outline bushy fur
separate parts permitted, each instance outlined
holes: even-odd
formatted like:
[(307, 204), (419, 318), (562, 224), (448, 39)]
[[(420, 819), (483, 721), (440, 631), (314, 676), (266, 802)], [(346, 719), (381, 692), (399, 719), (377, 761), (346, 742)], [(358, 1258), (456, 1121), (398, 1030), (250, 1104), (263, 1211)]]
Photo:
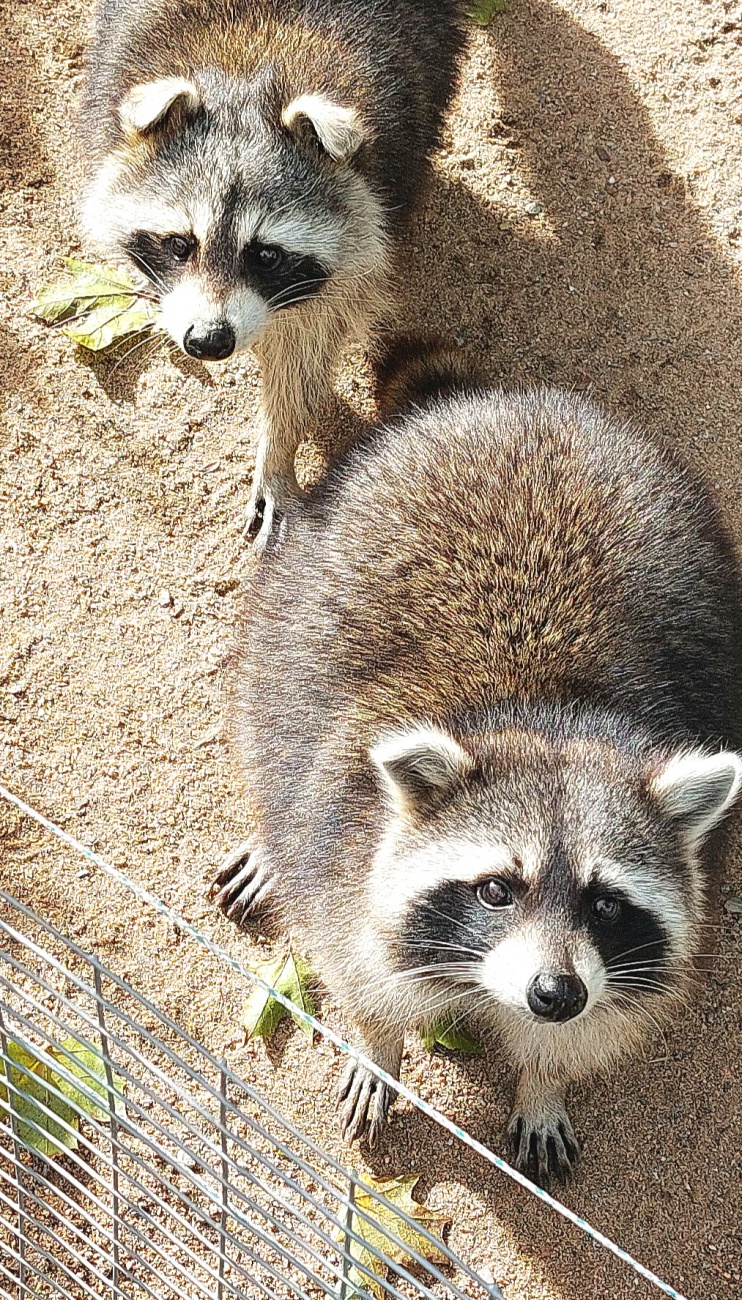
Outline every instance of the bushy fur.
[[(351, 338), (364, 342), (391, 305), (396, 241), (417, 198), (453, 87), (463, 31), (460, 0), (237, 0), (144, 0), (102, 0), (89, 59), (80, 130), (92, 173), (83, 211), (87, 235), (104, 251), (130, 256), (162, 295), (162, 324), (181, 347), (213, 360), (254, 342), (264, 377), (263, 411), (249, 524), (263, 549), (277, 515), (295, 492), (294, 457), (298, 443), (324, 406), (341, 350)], [(270, 293), (270, 278), (245, 274), (244, 249), (251, 245), (281, 246), (299, 263), (294, 287)], [(163, 240), (172, 235), (194, 239), (194, 248), (185, 266), (170, 265)]]
[[(398, 1071), (406, 1026), (472, 1005), (496, 1026), (521, 1075), (510, 1131), (517, 1161), (541, 1179), (570, 1173), (577, 1147), (562, 1103), (567, 1082), (615, 1062), (682, 993), (703, 907), (702, 838), (736, 796), (742, 769), (737, 755), (706, 756), (740, 741), (740, 599), (730, 547), (708, 494), (666, 449), (576, 395), (472, 391), (435, 401), (412, 348), (413, 401), (424, 403), (358, 447), (292, 518), (286, 545), (273, 550), (252, 584), (229, 695), (235, 747), (244, 766), (257, 829), (236, 890), (234, 865), (222, 876), (222, 902), (247, 912), (255, 902), (270, 902), (313, 952), (322, 975), (348, 1000), (370, 1056), (392, 1073)], [(565, 1023), (536, 1022), (515, 977), (533, 949), (538, 960), (580, 978), (589, 996), (588, 1010)], [(616, 894), (649, 938), (632, 960), (589, 911), (590, 898)], [(503, 874), (514, 892), (518, 923), (476, 904), (478, 881)], [(356, 1073), (348, 1082), (347, 1128), (353, 1136), (365, 1129), (373, 1083)], [(433, 372), (448, 390), (456, 384), (456, 367), (438, 357)], [(401, 367), (391, 360), (386, 369), (396, 401), (402, 401)], [(373, 1137), (389, 1101), (380, 1090)], [(471, 952), (482, 959), (472, 977)]]

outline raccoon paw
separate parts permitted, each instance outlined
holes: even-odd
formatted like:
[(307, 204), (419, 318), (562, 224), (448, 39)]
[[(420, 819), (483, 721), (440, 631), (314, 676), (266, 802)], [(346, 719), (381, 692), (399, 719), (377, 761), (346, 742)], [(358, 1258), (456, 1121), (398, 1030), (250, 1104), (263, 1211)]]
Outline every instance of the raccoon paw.
[(571, 1179), (579, 1156), (579, 1146), (567, 1114), (564, 1110), (560, 1115), (541, 1119), (531, 1116), (527, 1118), (516, 1112), (511, 1116), (508, 1126), (508, 1136), (513, 1162), (520, 1172), (546, 1190), (553, 1183), (567, 1184)]
[[(341, 1131), (343, 1138), (352, 1142), (367, 1135), (369, 1147), (377, 1147), (388, 1118), (389, 1109), (394, 1099), (393, 1089), (355, 1061), (351, 1061), (344, 1076), (338, 1096), (338, 1105), (344, 1104), (341, 1119)], [(373, 1117), (369, 1114), (373, 1099)]]
[(258, 911), (269, 895), (273, 877), (263, 863), (260, 853), (246, 840), (234, 848), (224, 859), (209, 892), (210, 897), (227, 918), (241, 925), (248, 916)]
[(292, 475), (290, 479), (280, 476), (274, 476), (264, 479), (260, 476), (254, 483), (243, 532), (243, 536), (252, 543), (253, 553), (258, 557), (262, 555), (271, 540), (281, 540), (285, 531), (285, 519), (286, 511), (291, 501), (297, 498), (300, 494)]

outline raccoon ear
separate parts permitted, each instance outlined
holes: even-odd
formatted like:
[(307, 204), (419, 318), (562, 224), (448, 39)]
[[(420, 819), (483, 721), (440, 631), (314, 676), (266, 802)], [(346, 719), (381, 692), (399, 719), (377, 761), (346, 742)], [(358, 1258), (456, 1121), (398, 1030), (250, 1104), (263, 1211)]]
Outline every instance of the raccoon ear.
[(397, 810), (401, 813), (424, 813), (441, 804), (450, 793), (466, 776), (473, 766), (473, 759), (454, 739), (442, 731), (432, 727), (421, 727), (412, 731), (400, 732), (376, 744), (370, 751), (370, 757), (381, 773)]
[(664, 815), (679, 825), (693, 847), (698, 846), (736, 800), (742, 786), (742, 758), (734, 752), (724, 751), (714, 754), (705, 754), (699, 750), (676, 754), (650, 782), (649, 789)]
[(200, 95), (196, 86), (187, 79), (172, 77), (136, 85), (127, 94), (119, 106), (119, 120), (126, 135), (140, 135), (152, 130), (165, 116), (177, 101), (182, 100), (184, 107), (193, 111), (200, 105)]
[(327, 154), (336, 161), (347, 161), (357, 152), (366, 135), (363, 122), (356, 110), (339, 105), (320, 94), (304, 94), (293, 100), (283, 111), (281, 117), (282, 123), (295, 134), (308, 125), (316, 139)]

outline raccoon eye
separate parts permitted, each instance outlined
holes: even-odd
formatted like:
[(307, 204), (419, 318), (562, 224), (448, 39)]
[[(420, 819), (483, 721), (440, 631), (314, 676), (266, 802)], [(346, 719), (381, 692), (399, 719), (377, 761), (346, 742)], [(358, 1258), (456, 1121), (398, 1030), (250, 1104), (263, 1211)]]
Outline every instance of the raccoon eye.
[(512, 890), (500, 879), (490, 879), (479, 884), (476, 890), (477, 899), (483, 906), (489, 909), (500, 909), (511, 905), (513, 901)]
[(617, 899), (606, 896), (602, 896), (595, 899), (592, 910), (594, 915), (597, 920), (604, 924), (612, 924), (617, 921), (621, 911), (621, 904)]
[(284, 252), (281, 247), (252, 243), (245, 250), (245, 256), (257, 267), (265, 271), (276, 271), (284, 261)]
[(173, 235), (166, 238), (164, 242), (168, 252), (179, 262), (186, 262), (189, 258), (193, 250), (193, 242), (185, 237)]

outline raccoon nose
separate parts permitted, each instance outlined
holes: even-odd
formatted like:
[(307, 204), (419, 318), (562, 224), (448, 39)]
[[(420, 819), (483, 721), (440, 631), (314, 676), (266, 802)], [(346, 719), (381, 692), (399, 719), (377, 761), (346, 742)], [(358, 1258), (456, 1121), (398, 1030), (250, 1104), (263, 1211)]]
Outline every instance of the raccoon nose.
[(234, 331), (228, 322), (221, 322), (203, 327), (190, 326), (184, 336), (183, 346), (187, 354), (197, 359), (222, 360), (230, 356), (234, 351), (236, 339)]
[(586, 987), (576, 975), (558, 974), (540, 974), (532, 979), (527, 989), (527, 999), (529, 1007), (535, 1015), (542, 1019), (555, 1022), (563, 1022), (578, 1016), (586, 1005), (588, 996)]

